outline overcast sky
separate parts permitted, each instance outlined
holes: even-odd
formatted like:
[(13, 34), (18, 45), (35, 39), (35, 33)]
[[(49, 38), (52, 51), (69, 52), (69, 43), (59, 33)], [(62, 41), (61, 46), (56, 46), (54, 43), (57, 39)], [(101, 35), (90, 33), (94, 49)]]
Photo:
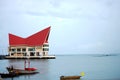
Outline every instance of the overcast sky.
[(98, 54), (105, 53), (120, 53), (120, 0), (0, 0), (0, 53), (6, 54), (7, 52), (7, 47), (9, 46), (8, 39), (8, 33), (11, 33), (22, 37), (26, 37), (43, 29), (49, 27), (47, 26), (51, 26), (51, 30), (49, 38), (50, 50), (49, 54), (56, 54), (54, 55), (61, 54), (85, 54), (100, 53)]

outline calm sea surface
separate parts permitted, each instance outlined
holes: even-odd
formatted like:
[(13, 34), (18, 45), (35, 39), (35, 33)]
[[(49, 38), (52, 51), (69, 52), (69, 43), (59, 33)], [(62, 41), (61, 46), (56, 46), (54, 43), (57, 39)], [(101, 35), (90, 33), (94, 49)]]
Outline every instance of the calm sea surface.
[[(65, 75), (63, 76), (76, 75), (80, 75), (80, 72), (85, 72), (85, 76), (82, 77), (81, 80), (120, 80), (120, 55), (114, 55), (110, 56), (102, 55), (74, 55), (68, 56), (69, 55), (65, 56), (56, 56), (56, 59), (31, 59), (31, 67), (35, 67), (37, 68), (39, 72), (38, 74), (30, 75), (21, 76), (13, 78), (14, 79), (8, 78), (3, 79), (6, 80), (60, 80), (60, 76)], [(0, 72), (7, 72), (6, 67), (12, 65), (17, 68), (24, 68), (24, 60), (20, 59), (16, 59), (8, 60), (4, 59), (6, 60), (0, 60)]]

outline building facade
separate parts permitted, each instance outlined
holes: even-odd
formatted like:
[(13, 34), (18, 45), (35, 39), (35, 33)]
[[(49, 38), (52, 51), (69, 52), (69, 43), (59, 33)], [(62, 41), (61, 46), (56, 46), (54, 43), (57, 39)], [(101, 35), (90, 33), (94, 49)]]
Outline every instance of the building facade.
[(9, 34), (9, 45), (8, 50), (9, 54), (8, 56), (12, 58), (25, 58), (29, 57), (30, 58), (38, 58), (36, 57), (40, 58), (38, 57), (48, 56), (49, 46), (48, 40), (50, 31), (50, 27), (47, 28), (36, 33), (32, 35), (27, 37), (28, 38), (24, 38), (11, 34)]

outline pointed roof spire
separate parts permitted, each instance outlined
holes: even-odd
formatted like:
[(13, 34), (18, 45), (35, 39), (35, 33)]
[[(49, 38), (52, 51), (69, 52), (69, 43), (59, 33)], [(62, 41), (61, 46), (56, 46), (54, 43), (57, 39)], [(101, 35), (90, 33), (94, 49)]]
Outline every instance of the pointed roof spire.
[(9, 34), (9, 45), (12, 46), (26, 45), (27, 46), (38, 46), (42, 45), (46, 42), (48, 42), (48, 39), (50, 31), (50, 25), (49, 27), (38, 32), (26, 38), (24, 38), (11, 34)]

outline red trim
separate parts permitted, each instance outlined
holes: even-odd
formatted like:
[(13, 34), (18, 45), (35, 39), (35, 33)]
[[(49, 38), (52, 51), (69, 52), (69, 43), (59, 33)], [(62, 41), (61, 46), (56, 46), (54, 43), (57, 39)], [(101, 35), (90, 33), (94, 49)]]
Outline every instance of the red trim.
[(48, 42), (48, 39), (50, 31), (50, 27), (47, 28), (36, 33), (26, 38), (24, 38), (11, 34), (9, 34), (9, 45), (12, 46), (18, 46), (22, 45), (31, 46), (38, 46), (42, 45), (46, 42)]

